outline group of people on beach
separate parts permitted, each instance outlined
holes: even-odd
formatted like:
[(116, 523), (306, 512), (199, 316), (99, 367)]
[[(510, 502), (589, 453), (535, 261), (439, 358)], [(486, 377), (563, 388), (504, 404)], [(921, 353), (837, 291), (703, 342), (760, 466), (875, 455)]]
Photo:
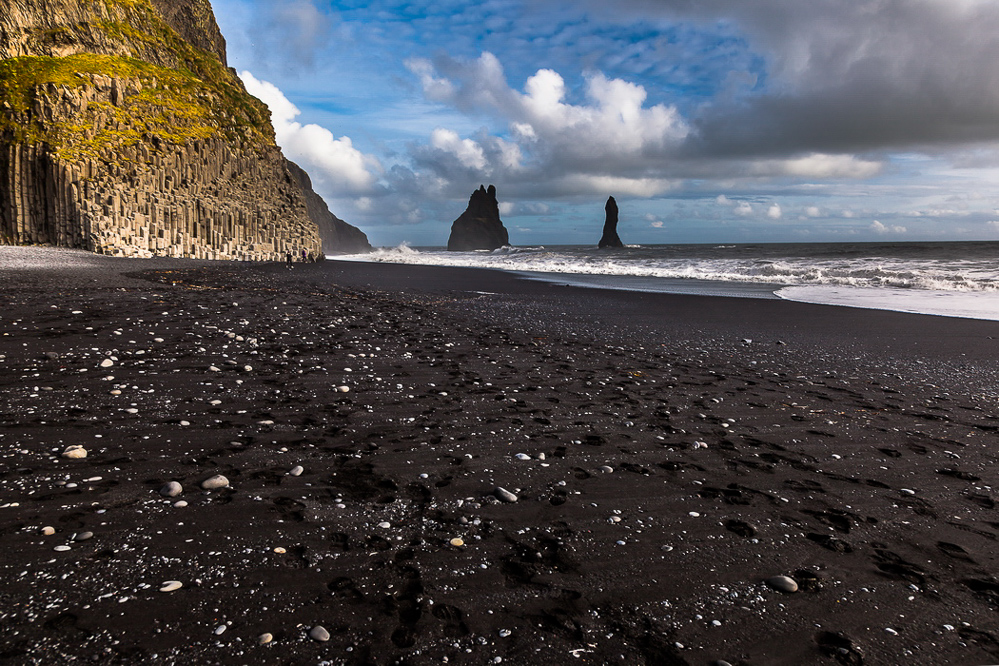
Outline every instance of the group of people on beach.
[[(301, 262), (306, 263), (313, 263), (318, 261), (318, 255), (304, 249), (301, 249)], [(290, 249), (286, 254), (286, 262), (289, 267), (294, 263), (294, 254)]]

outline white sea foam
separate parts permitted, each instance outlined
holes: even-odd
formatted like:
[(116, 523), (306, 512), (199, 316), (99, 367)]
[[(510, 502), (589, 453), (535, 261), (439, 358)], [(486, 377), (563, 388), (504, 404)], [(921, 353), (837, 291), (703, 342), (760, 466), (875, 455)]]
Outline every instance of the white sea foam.
[(999, 320), (999, 291), (962, 292), (935, 290), (883, 289), (858, 287), (818, 285), (814, 286), (793, 286), (777, 290), (776, 295), (787, 300), (817, 304), (842, 306), (975, 319)]
[[(994, 259), (963, 260), (942, 262), (937, 259), (901, 259), (870, 257), (845, 258), (714, 256), (673, 256), (656, 247), (637, 247), (630, 251), (603, 252), (590, 248), (502, 248), (493, 251), (451, 252), (436, 250), (419, 250), (403, 245), (395, 248), (383, 248), (369, 254), (343, 258), (376, 262), (489, 268), (516, 271), (601, 275), (613, 275), (793, 285), (833, 285), (954, 291), (999, 291), (999, 266)], [(726, 250), (736, 246), (714, 246), (713, 250)]]
[[(559, 275), (586, 275), (589, 286), (687, 293), (720, 293), (696, 287), (694, 283), (737, 283), (772, 287), (779, 297), (791, 300), (999, 320), (999, 264), (995, 244), (953, 244), (939, 243), (890, 246), (801, 244), (785, 246), (749, 245), (683, 246), (632, 246), (618, 250), (602, 251), (592, 247), (505, 247), (494, 251), (452, 252), (436, 249), (416, 249), (404, 245), (346, 259), (391, 263), (488, 268), (534, 274), (536, 278), (557, 280)], [(610, 279), (614, 276), (626, 276), (645, 280)]]

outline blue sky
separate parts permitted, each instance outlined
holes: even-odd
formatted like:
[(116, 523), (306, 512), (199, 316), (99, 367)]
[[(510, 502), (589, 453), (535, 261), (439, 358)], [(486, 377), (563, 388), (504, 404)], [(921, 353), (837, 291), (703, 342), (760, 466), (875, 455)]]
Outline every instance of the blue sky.
[(452, 223), (480, 184), (495, 184), (512, 244), (596, 243), (600, 236), (605, 198), (614, 194), (621, 208), (620, 236), (627, 243), (937, 240), (999, 239), (999, 29), (999, 3), (981, 0), (641, 0), (559, 2), (552, 0), (423, 1), (212, 0), (228, 44), (229, 64), (240, 72), (249, 90), (269, 104), (284, 153), (307, 169), (335, 214), (366, 231), (375, 245), (444, 245)]

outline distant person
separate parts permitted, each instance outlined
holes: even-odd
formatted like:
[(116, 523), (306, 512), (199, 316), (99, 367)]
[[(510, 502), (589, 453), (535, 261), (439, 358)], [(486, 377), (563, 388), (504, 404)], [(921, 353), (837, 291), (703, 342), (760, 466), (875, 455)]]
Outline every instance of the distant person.
[(302, 258), (303, 263), (307, 261), (307, 257), (308, 255), (306, 250), (302, 248), (301, 252)]
[(291, 251), (286, 252), (286, 262), (289, 269), (292, 267), (293, 259), (293, 255)]

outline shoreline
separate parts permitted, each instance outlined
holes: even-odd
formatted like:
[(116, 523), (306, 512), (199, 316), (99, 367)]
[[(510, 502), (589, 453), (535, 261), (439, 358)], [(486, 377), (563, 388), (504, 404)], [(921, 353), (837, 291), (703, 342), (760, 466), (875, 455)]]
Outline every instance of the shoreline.
[[(333, 262), (296, 266), (102, 260), (97, 267), (24, 271), (1, 263), (0, 321), (0, 456), (0, 525), (4, 634), (0, 663), (42, 663), (53, 655), (99, 663), (334, 663), (676, 664), (991, 663), (999, 659), (999, 633), (995, 632), (999, 526), (994, 515), (999, 421), (989, 387), (994, 385), (999, 324), (766, 300), (613, 292), (532, 282), (489, 271)], [(777, 574), (792, 577), (800, 591), (784, 594), (763, 582)], [(198, 484), (219, 473), (230, 485), (206, 491)], [(70, 444), (89, 450), (82, 460), (62, 457)], [(159, 493), (169, 480), (184, 486), (176, 498)], [(328, 642), (309, 638), (316, 625), (326, 628)]]

